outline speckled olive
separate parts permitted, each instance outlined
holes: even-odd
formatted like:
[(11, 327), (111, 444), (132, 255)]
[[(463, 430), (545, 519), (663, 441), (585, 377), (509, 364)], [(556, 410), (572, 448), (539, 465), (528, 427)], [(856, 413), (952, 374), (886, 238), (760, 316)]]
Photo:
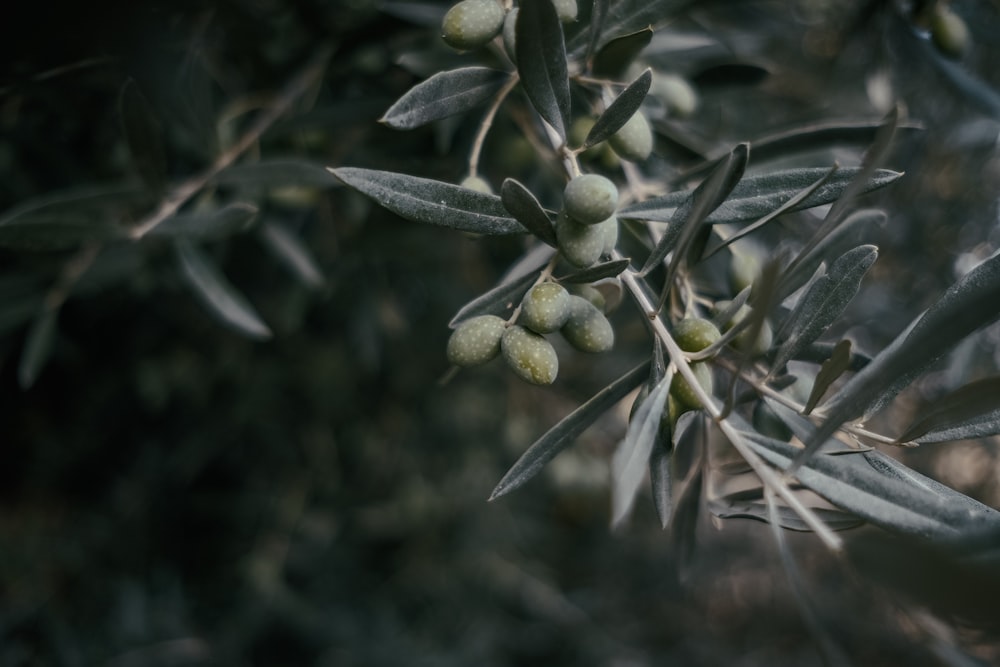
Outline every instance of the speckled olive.
[(501, 339), (501, 349), (505, 363), (520, 377), (531, 384), (548, 385), (554, 381), (558, 373), (559, 362), (554, 347), (541, 335), (535, 333), (519, 325), (514, 325), (506, 329)]
[(449, 362), (460, 367), (472, 367), (488, 362), (499, 354), (501, 338), (506, 327), (504, 320), (494, 315), (483, 315), (468, 319), (460, 323), (449, 339), (446, 352)]
[(572, 179), (566, 186), (564, 192), (564, 206), (568, 215), (580, 223), (591, 225), (601, 223), (613, 215), (618, 205), (619, 194), (616, 186), (611, 180), (598, 174), (583, 174)]
[(547, 282), (535, 286), (526, 294), (521, 303), (521, 312), (517, 322), (537, 333), (549, 333), (558, 330), (565, 324), (571, 313), (571, 297), (567, 290), (557, 283)]
[(595, 353), (609, 351), (614, 346), (614, 331), (609, 321), (601, 311), (589, 301), (581, 297), (574, 295), (570, 297), (571, 303), (571, 313), (561, 331), (564, 337), (572, 346), (581, 351)]
[(502, 31), (505, 14), (503, 8), (494, 0), (464, 0), (451, 7), (445, 15), (442, 24), (442, 37), (449, 46), (459, 50), (472, 50), (483, 46)]

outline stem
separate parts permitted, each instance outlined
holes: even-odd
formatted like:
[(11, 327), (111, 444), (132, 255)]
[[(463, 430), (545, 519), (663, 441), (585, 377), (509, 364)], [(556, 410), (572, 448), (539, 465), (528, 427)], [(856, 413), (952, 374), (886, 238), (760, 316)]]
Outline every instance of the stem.
[(479, 160), (486, 136), (502, 103), (520, 80), (515, 72), (498, 92), (482, 120), (473, 143), (469, 159), (469, 176), (476, 176), (477, 174)]
[(288, 85), (269, 108), (263, 111), (247, 131), (231, 148), (219, 155), (206, 171), (180, 184), (165, 196), (157, 209), (129, 231), (129, 237), (134, 240), (139, 240), (167, 219), (174, 215), (179, 209), (200, 191), (220, 172), (232, 164), (242, 155), (258, 142), (261, 136), (278, 120), (289, 111), (295, 101), (307, 93), (316, 80), (321, 76), (332, 53), (332, 46), (321, 47), (304, 68)]

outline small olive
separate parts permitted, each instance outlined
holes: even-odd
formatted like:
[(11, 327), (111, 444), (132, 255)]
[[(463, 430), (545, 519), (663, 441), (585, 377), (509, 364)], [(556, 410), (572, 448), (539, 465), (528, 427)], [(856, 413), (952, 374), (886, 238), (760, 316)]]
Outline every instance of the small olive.
[(521, 312), (517, 322), (537, 333), (549, 333), (558, 330), (566, 323), (571, 313), (571, 296), (561, 285), (551, 282), (547, 282), (536, 285), (526, 294), (521, 303)]
[(459, 50), (472, 50), (483, 46), (502, 31), (505, 15), (503, 8), (494, 0), (463, 0), (450, 8), (444, 17), (442, 24), (442, 37), (449, 46)]
[(617, 188), (613, 182), (607, 178), (598, 174), (583, 174), (572, 179), (564, 189), (564, 205), (568, 215), (580, 223), (592, 225), (603, 222), (613, 215), (618, 205), (619, 194)]
[(497, 356), (500, 350), (500, 341), (506, 326), (502, 318), (492, 315), (481, 315), (461, 322), (452, 334), (448, 341), (446, 353), (449, 362), (459, 367), (471, 367), (485, 363)]
[(518, 325), (507, 327), (501, 338), (501, 348), (504, 359), (508, 365), (519, 377), (532, 384), (545, 385), (551, 384), (557, 376), (559, 364), (554, 347), (544, 337)]

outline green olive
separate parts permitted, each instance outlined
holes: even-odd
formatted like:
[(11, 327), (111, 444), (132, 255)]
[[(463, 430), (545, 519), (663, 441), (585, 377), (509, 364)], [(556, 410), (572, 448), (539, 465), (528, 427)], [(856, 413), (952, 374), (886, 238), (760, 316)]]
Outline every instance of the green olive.
[(653, 146), (653, 137), (651, 128), (643, 112), (639, 109), (617, 132), (608, 139), (608, 143), (617, 155), (623, 159), (631, 161), (644, 161), (650, 156)]
[(579, 223), (562, 210), (557, 219), (555, 228), (559, 248), (565, 258), (573, 265), (582, 268), (590, 267), (599, 260), (605, 246), (605, 230), (599, 225), (590, 225)]
[(961, 58), (968, 49), (970, 42), (970, 35), (968, 27), (965, 21), (947, 6), (941, 3), (937, 3), (931, 17), (930, 29), (932, 41), (943, 54), (953, 58)]
[(481, 315), (461, 322), (452, 334), (448, 341), (446, 353), (449, 362), (459, 367), (472, 367), (488, 362), (499, 354), (501, 338), (506, 327), (504, 320), (494, 315)]
[(577, 17), (578, 11), (577, 0), (552, 0), (555, 9), (560, 21), (565, 23), (575, 21)]
[(546, 385), (553, 383), (558, 373), (559, 363), (554, 347), (544, 337), (518, 325), (514, 325), (505, 330), (501, 339), (501, 349), (505, 363), (520, 377), (531, 384)]
[(540, 334), (553, 332), (561, 328), (571, 315), (571, 295), (561, 285), (551, 282), (547, 282), (535, 286), (526, 294), (521, 303), (521, 311), (518, 322), (533, 331)]
[[(678, 371), (671, 380), (670, 394), (677, 402), (682, 411), (699, 409), (703, 407), (700, 399), (683, 376)], [(701, 388), (711, 396), (714, 387), (713, 376), (710, 367), (704, 362), (696, 362), (689, 365)]]
[(566, 186), (564, 192), (564, 205), (568, 215), (580, 223), (593, 225), (603, 222), (613, 215), (618, 205), (619, 194), (616, 185), (606, 177), (596, 174), (585, 174), (573, 178)]
[(717, 342), (722, 337), (719, 330), (710, 320), (692, 317), (680, 320), (674, 327), (673, 336), (679, 347), (686, 352), (698, 352)]
[(595, 353), (604, 352), (612, 349), (614, 342), (614, 331), (609, 321), (602, 311), (581, 296), (569, 296), (571, 305), (570, 315), (561, 330), (564, 337), (572, 346), (581, 351)]
[(460, 185), (468, 189), (487, 194), (495, 194), (490, 184), (484, 179), (478, 176), (470, 175), (461, 181)]
[(464, 0), (451, 7), (445, 15), (442, 24), (442, 37), (449, 46), (459, 50), (472, 50), (483, 46), (502, 31), (505, 15), (503, 8), (494, 0)]
[[(749, 328), (745, 329), (733, 339), (732, 344), (735, 349), (748, 353), (755, 357), (764, 355), (771, 347), (773, 340), (773, 330), (769, 322), (765, 320), (762, 325), (756, 341), (752, 341), (750, 337), (752, 333)], [(738, 310), (723, 326), (723, 330), (727, 331), (750, 315), (752, 311), (749, 305), (744, 304)], [(721, 301), (715, 304), (715, 312), (721, 312), (727, 309), (731, 303), (730, 301)]]

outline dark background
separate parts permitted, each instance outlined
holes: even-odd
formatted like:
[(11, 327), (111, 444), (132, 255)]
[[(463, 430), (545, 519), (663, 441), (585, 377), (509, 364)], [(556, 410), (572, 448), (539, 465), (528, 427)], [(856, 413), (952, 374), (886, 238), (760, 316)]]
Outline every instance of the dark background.
[[(110, 279), (85, 281), (62, 309), (53, 355), (33, 387), (19, 388), (18, 367), (33, 310), (16, 314), (18, 303), (39, 302), (73, 253), (0, 251), (0, 665), (820, 665), (823, 637), (858, 665), (995, 664), (1000, 661), (994, 608), (997, 578), (964, 570), (934, 552), (865, 527), (849, 535), (847, 556), (831, 557), (811, 535), (787, 534), (824, 633), (809, 633), (765, 524), (701, 520), (694, 559), (682, 565), (643, 495), (628, 527), (609, 532), (607, 464), (628, 415), (611, 413), (527, 487), (496, 503), (485, 502), (497, 479), (535, 437), (644, 354), (646, 342), (627, 305), (614, 315), (619, 352), (606, 360), (567, 355), (554, 388), (528, 387), (494, 364), (442, 383), (448, 320), (461, 305), (490, 287), (521, 250), (520, 241), (483, 239), (407, 223), (336, 186), (305, 206), (264, 198), (261, 213), (301, 233), (328, 279), (321, 290), (308, 290), (272, 260), (252, 233), (205, 247), (276, 332), (268, 343), (249, 342), (217, 324), (182, 285), (167, 248), (152, 242)], [(325, 43), (335, 51), (311, 104), (263, 136), (262, 156), (308, 156), (324, 164), (378, 167), (457, 182), (476, 117), (462, 121), (446, 149), (431, 127), (402, 134), (376, 124), (389, 104), (419, 80), (395, 59), (436, 39), (436, 32), (378, 11), (371, 2), (260, 0), (254, 2), (78, 4), (60, 9), (23, 2), (3, 25), (0, 94), (0, 209), (64, 188), (130, 177), (117, 111), (119, 89), (132, 77), (165, 128), (168, 176), (177, 181), (201, 170), (214, 154), (211, 129), (228, 103), (279, 89)], [(681, 125), (690, 136), (720, 147), (801, 122), (881, 117), (868, 95), (872, 75), (884, 75), (924, 131), (900, 141), (886, 166), (908, 173), (891, 191), (864, 202), (888, 209), (887, 225), (871, 232), (881, 258), (850, 314), (854, 334), (877, 350), (952, 282), (962, 253), (983, 258), (998, 247), (996, 111), (959, 91), (921, 52), (891, 4), (800, 2), (702, 3), (672, 26), (712, 35), (769, 73), (763, 80), (702, 80), (702, 111)], [(999, 506), (997, 442), (938, 445), (910, 456), (907, 462), (994, 506)], [(962, 66), (994, 80), (1000, 40), (996, 3), (954, 2), (973, 30), (975, 47)], [(995, 375), (998, 331), (994, 326), (967, 345), (962, 358), (931, 377)], [(512, 152), (503, 114), (484, 154), (484, 172), (495, 182), (524, 166)], [(901, 397), (900, 413), (916, 410), (937, 385), (932, 380)], [(660, 155), (682, 154), (661, 137)]]

